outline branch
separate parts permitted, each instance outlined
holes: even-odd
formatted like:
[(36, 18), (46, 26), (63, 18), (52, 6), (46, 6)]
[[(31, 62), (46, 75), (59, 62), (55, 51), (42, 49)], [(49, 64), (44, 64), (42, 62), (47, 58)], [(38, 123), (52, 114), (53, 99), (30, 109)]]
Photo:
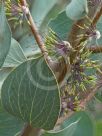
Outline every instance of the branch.
[[(36, 24), (35, 24), (30, 12), (28, 7), (27, 4), (26, 0), (20, 0), (21, 6), (23, 11), (27, 18), (27, 20), (31, 29), (35, 39), (41, 51), (44, 56), (45, 59), (48, 63), (51, 68), (54, 72), (59, 83), (59, 80), (61, 83), (67, 71), (65, 68), (66, 68), (66, 63), (63, 63), (63, 59), (60, 63), (58, 59), (58, 61), (53, 61), (48, 55), (48, 53), (43, 41), (37, 29)], [(56, 76), (56, 72), (57, 73), (59, 72), (59, 76), (58, 73)], [(58, 66), (62, 66), (61, 68)], [(63, 65), (60, 64), (62, 63)]]
[(48, 54), (43, 41), (39, 33), (35, 23), (32, 17), (28, 7), (27, 4), (26, 0), (20, 0), (21, 6), (22, 9), (27, 18), (27, 20), (31, 29), (35, 39), (39, 47), (45, 58), (49, 63), (50, 59), (50, 57), (49, 59)]
[(96, 25), (96, 24), (100, 18), (102, 14), (102, 5), (100, 9), (101, 10), (99, 10), (93, 20), (92, 25)]
[(102, 46), (100, 44), (98, 47), (94, 46), (92, 47), (88, 47), (89, 51), (91, 51), (93, 53), (102, 53)]

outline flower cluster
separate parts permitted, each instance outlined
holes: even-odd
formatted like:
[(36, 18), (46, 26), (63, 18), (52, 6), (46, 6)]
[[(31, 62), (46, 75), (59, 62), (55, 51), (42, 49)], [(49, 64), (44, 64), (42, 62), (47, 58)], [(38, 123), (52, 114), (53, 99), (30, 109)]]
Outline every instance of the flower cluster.
[(70, 54), (72, 51), (73, 53), (73, 48), (71, 46), (69, 42), (65, 41), (62, 40), (53, 30), (49, 28), (48, 33), (48, 34), (45, 38), (45, 44), (48, 51), (50, 55), (56, 58), (61, 57), (61, 56), (65, 58), (66, 58), (71, 55)]
[(96, 71), (99, 67), (98, 62), (96, 61), (91, 60), (90, 58), (91, 54), (90, 51), (86, 50), (83, 50), (75, 59), (73, 63), (71, 65), (71, 71), (69, 76), (67, 80), (67, 84), (72, 88), (74, 88), (71, 90), (75, 91), (79, 91), (78, 92), (82, 91), (86, 91), (88, 86), (92, 86), (93, 82), (94, 84), (96, 80), (96, 76), (92, 74), (88, 74), (92, 72), (90, 71)]
[(100, 39), (101, 35), (99, 31), (97, 30), (95, 26), (90, 26), (86, 31), (86, 36), (91, 40), (92, 39), (96, 39), (96, 40)]
[(69, 110), (76, 111), (80, 110), (79, 104), (80, 102), (83, 98), (83, 96), (87, 94), (88, 92), (87, 90), (93, 86), (95, 85), (97, 77), (95, 74), (98, 69), (99, 71), (100, 65), (99, 67), (98, 61), (93, 61), (91, 58), (91, 53), (88, 49), (84, 48), (83, 48), (82, 52), (79, 53), (71, 65), (71, 69), (67, 79), (66, 83), (62, 89), (61, 90), (62, 109), (62, 112), (60, 113), (65, 113), (69, 111)]
[(65, 114), (69, 112), (70, 110), (74, 111), (78, 111), (79, 109), (78, 104), (79, 106), (79, 102), (80, 103), (78, 94), (74, 92), (73, 94), (72, 92), (74, 91), (71, 91), (71, 88), (67, 85), (66, 85), (62, 87), (61, 90), (61, 106), (62, 104), (61, 109), (61, 114)]
[[(17, 24), (22, 24), (23, 20), (24, 22), (25, 17), (24, 13), (22, 11), (21, 5), (19, 0), (7, 0), (3, 2), (5, 3), (5, 6), (6, 14), (9, 22), (13, 21), (15, 27)], [(28, 5), (29, 7), (30, 0), (28, 0)]]
[(87, 23), (83, 25), (85, 26), (81, 26), (77, 25), (82, 31), (81, 30), (81, 34), (77, 35), (77, 38), (79, 39), (76, 39), (80, 41), (81, 38), (86, 37), (84, 38), (90, 41), (94, 40), (93, 39), (97, 40), (101, 38), (101, 35), (99, 30), (97, 30), (96, 26), (94, 26), (92, 25), (92, 21), (87, 15), (86, 20), (87, 18)]
[(22, 11), (19, 0), (14, 1), (16, 0), (7, 0), (6, 2), (5, 0), (6, 14), (7, 16), (9, 21), (14, 20), (18, 20), (16, 19), (20, 20), (22, 17), (23, 16)]
[[(70, 64), (70, 73), (68, 73), (66, 82), (64, 85), (61, 89), (61, 99), (62, 105), (61, 110), (61, 114), (68, 112), (70, 110), (76, 111), (79, 110), (80, 107), (78, 107), (82, 97), (81, 96), (84, 92), (85, 94), (87, 93), (87, 89), (91, 87), (95, 84), (97, 77), (93, 72), (95, 73), (99, 67), (98, 61), (93, 61), (91, 58), (91, 54), (92, 54), (86, 47), (86, 41), (79, 45), (79, 49), (77, 52), (77, 50), (72, 48), (69, 42), (66, 42), (62, 40), (61, 39), (55, 32), (50, 29), (49, 28), (49, 32), (45, 39), (45, 44), (47, 48), (48, 52), (51, 56), (56, 58), (63, 57), (64, 57), (65, 60), (69, 58)], [(95, 36), (97, 39), (97, 32), (95, 31), (96, 29), (89, 28), (89, 29), (87, 28), (86, 34), (87, 38), (89, 38)], [(75, 58), (74, 58), (72, 62), (70, 61), (72, 53), (73, 55), (75, 51), (75, 53), (77, 53)]]

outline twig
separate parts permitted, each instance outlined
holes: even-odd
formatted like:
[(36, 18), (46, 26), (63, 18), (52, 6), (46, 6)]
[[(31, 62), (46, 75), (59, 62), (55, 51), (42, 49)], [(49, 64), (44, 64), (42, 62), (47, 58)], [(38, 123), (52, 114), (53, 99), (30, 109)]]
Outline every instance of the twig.
[(100, 85), (96, 85), (96, 87), (90, 91), (90, 92), (86, 97), (85, 99), (81, 101), (79, 106), (84, 109), (85, 109), (86, 104), (92, 99), (98, 90), (102, 85), (98, 84)]
[(72, 29), (68, 38), (68, 40), (73, 47), (74, 48), (77, 43), (76, 38), (77, 40), (77, 36), (80, 31), (79, 27), (77, 26), (82, 26), (84, 20), (83, 19), (76, 22), (73, 24)]
[(100, 18), (102, 14), (102, 5), (100, 9), (101, 10), (99, 10), (93, 20), (92, 25), (96, 25), (96, 24)]
[(27, 18), (27, 20), (31, 29), (35, 39), (38, 45), (46, 60), (49, 61), (50, 59), (50, 57), (49, 57), (46, 49), (43, 41), (39, 33), (34, 21), (32, 17), (28, 7), (27, 4), (26, 0), (20, 0), (21, 6), (23, 11)]
[(92, 47), (88, 47), (89, 51), (91, 51), (93, 53), (102, 53), (102, 46), (100, 44), (98, 47), (94, 46)]
[[(61, 63), (62, 63), (63, 63), (63, 59), (62, 62), (58, 62), (60, 61), (58, 60), (57, 62), (52, 60), (48, 54), (48, 53), (45, 46), (43, 41), (37, 29), (36, 24), (35, 24), (30, 12), (28, 7), (27, 4), (26, 0), (20, 0), (21, 6), (23, 11), (27, 18), (27, 20), (31, 29), (35, 39), (41, 51), (44, 56), (45, 60), (46, 60), (53, 71), (54, 71), (55, 75), (56, 75), (56, 71), (57, 72), (59, 72), (61, 74), (58, 75), (57, 73), (58, 77), (57, 75), (56, 77), (58, 81), (62, 82), (61, 81), (63, 80), (64, 76), (66, 73), (62, 74), (64, 73), (61, 71), (66, 71), (65, 67), (66, 68), (65, 64), (66, 66), (65, 62), (64, 64), (61, 68), (59, 67)], [(55, 70), (57, 69), (57, 71)]]

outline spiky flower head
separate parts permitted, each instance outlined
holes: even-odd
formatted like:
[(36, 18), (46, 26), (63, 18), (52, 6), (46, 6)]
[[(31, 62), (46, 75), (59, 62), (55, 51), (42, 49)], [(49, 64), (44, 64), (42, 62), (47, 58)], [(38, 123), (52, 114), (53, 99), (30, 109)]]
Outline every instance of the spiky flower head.
[[(48, 34), (45, 38), (45, 44), (49, 54), (50, 55), (55, 58), (64, 57), (65, 61), (66, 60), (69, 58), (70, 61), (72, 54), (76, 53), (75, 57), (76, 56), (70, 64), (70, 74), (69, 72), (66, 78), (68, 78), (67, 79), (64, 85), (61, 89), (61, 103), (62, 105), (61, 110), (61, 114), (68, 112), (70, 110), (76, 111), (81, 109), (78, 106), (82, 97), (80, 96), (87, 93), (87, 89), (91, 88), (94, 84), (95, 85), (97, 77), (95, 73), (94, 75), (92, 71), (94, 70), (94, 73), (100, 68), (98, 61), (93, 61), (91, 58), (92, 52), (90, 52), (86, 46), (87, 40), (82, 42), (78, 47), (78, 50), (72, 48), (72, 47), (69, 42), (63, 41), (53, 30), (49, 29), (49, 33)], [(87, 39), (95, 37), (96, 39), (100, 38), (100, 33), (95, 29), (97, 28), (89, 27), (85, 26), (85, 28), (81, 28), (86, 30), (86, 35), (83, 34), (82, 36), (86, 36), (87, 38)]]
[(22, 15), (22, 11), (19, 0), (6, 0), (5, 2), (6, 14), (9, 20), (13, 20), (20, 19), (20, 18)]
[(99, 30), (96, 29), (96, 27), (91, 25), (87, 30), (86, 28), (86, 36), (91, 40), (92, 39), (96, 39), (96, 40), (100, 39), (101, 35)]
[(90, 74), (89, 75), (89, 71), (93, 71), (95, 72), (99, 67), (98, 61), (94, 61), (90, 58), (91, 54), (91, 52), (90, 51), (85, 49), (83, 52), (78, 55), (71, 65), (71, 72), (68, 78), (67, 83), (72, 89), (74, 91), (78, 91), (78, 92), (82, 91), (86, 91), (87, 89), (87, 87), (91, 87), (94, 84), (96, 80), (96, 75)]
[(79, 102), (79, 97), (77, 93), (72, 93), (71, 89), (70, 91), (71, 88), (69, 86), (65, 85), (65, 86), (61, 88), (61, 106), (62, 104), (61, 109), (61, 114), (65, 114), (70, 110), (74, 111), (78, 111), (79, 109), (78, 104), (79, 106), (80, 100)]
[(93, 61), (91, 58), (92, 53), (87, 49), (86, 50), (86, 46), (84, 46), (84, 47), (80, 49), (76, 57), (71, 65), (70, 72), (68, 75), (67, 80), (65, 84), (61, 90), (61, 96), (62, 108), (61, 113), (65, 113), (69, 111), (69, 110), (76, 111), (80, 110), (79, 104), (83, 98), (88, 92), (89, 89), (94, 86), (96, 82), (97, 76), (95, 73), (100, 70), (100, 66), (98, 61)]
[(48, 34), (45, 38), (45, 44), (48, 51), (49, 55), (51, 55), (51, 56), (56, 58), (61, 57), (68, 58), (66, 57), (70, 56), (70, 53), (74, 51), (72, 47), (68, 41), (63, 41), (53, 30), (49, 28), (48, 33)]
[[(20, 5), (20, 0), (6, 0), (4, 1), (5, 7), (5, 9), (8, 21), (11, 22), (13, 22), (14, 26), (14, 27), (18, 24), (22, 24), (23, 20), (24, 22), (25, 16), (23, 12), (22, 13), (21, 3)], [(28, 4), (29, 6), (29, 1), (31, 0), (28, 0)]]

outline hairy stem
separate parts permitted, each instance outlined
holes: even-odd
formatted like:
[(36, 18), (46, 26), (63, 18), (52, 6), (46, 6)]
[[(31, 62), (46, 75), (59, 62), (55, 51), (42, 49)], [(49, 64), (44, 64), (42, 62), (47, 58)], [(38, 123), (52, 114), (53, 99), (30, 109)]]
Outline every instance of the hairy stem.
[(27, 20), (31, 29), (35, 39), (38, 45), (46, 60), (49, 62), (50, 58), (49, 57), (46, 49), (43, 41), (39, 33), (35, 23), (32, 17), (28, 7), (27, 4), (26, 0), (20, 0), (21, 6), (23, 11), (27, 18)]
[[(60, 74), (56, 76), (56, 77), (59, 83), (60, 80), (60, 83), (63, 79), (65, 75), (63, 75), (63, 71), (66, 71), (65, 67), (66, 69), (66, 65), (65, 62), (61, 68), (58, 66), (62, 63), (63, 63), (63, 59), (62, 62), (57, 61), (58, 62), (52, 61), (52, 60), (48, 54), (48, 53), (45, 46), (43, 41), (39, 33), (35, 23), (34, 22), (34, 21), (27, 5), (27, 4), (26, 0), (20, 0), (22, 9), (27, 18), (28, 23), (30, 27), (36, 41), (41, 51), (44, 56), (45, 60), (46, 60), (53, 71), (54, 71), (55, 75), (56, 75), (56, 72), (60, 72), (58, 73)], [(57, 68), (57, 71), (56, 70)]]

